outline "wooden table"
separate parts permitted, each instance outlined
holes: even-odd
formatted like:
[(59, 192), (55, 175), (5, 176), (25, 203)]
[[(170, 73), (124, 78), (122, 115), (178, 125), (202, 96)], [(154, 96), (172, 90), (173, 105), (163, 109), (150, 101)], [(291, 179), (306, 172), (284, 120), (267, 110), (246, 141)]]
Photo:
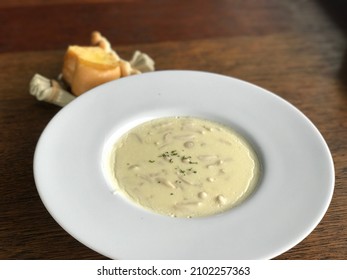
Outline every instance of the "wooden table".
[(335, 0), (327, 1), (299, 0), (230, 0), (204, 1), (108, 0), (70, 1), (17, 0), (0, 2), (0, 121), (0, 259), (102, 259), (106, 258), (81, 244), (64, 231), (53, 219), (42, 204), (35, 187), (32, 168), (33, 156), (38, 138), (48, 122), (61, 109), (53, 105), (39, 102), (28, 93), (28, 83), (35, 72), (55, 79), (61, 69), (63, 54), (69, 44), (88, 45), (91, 31), (98, 30), (108, 38), (121, 56), (127, 59), (137, 49), (147, 53), (156, 60), (156, 70), (171, 69), (190, 69), (214, 72), (243, 79), (270, 90), (292, 103), (311, 119), (327, 141), (334, 159), (336, 174), (335, 192), (329, 209), (321, 222), (313, 232), (299, 244), (275, 259), (347, 259), (347, 109), (346, 2)]

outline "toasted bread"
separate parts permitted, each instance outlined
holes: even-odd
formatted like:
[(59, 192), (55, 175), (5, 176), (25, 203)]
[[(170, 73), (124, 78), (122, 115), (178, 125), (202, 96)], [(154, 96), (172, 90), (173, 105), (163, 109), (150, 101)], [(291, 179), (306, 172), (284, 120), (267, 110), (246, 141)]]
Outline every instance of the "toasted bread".
[(62, 73), (63, 75), (63, 79), (68, 83), (71, 88), (71, 92), (75, 95), (78, 96), (92, 88), (109, 81), (117, 79), (121, 77), (121, 70), (118, 59), (113, 54), (98, 46), (87, 47), (75, 46), (69, 46), (65, 55)]

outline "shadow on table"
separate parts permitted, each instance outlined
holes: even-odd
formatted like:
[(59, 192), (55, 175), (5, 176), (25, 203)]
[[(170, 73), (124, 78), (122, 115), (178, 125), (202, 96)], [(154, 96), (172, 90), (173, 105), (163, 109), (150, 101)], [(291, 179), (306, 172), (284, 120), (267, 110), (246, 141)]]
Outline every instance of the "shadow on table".
[[(344, 34), (347, 40), (347, 1), (345, 0), (317, 0), (317, 1), (321, 6), (323, 9), (332, 20)], [(338, 75), (338, 77), (344, 85), (347, 85), (347, 50), (345, 50)]]

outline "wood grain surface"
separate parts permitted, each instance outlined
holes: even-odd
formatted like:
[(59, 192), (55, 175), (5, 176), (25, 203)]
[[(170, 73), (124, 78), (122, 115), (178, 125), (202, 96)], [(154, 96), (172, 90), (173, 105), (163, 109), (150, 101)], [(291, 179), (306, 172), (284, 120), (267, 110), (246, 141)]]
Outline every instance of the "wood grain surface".
[(61, 71), (63, 54), (69, 44), (88, 44), (91, 31), (98, 30), (108, 38), (116, 50), (126, 59), (137, 49), (147, 53), (156, 60), (156, 70), (175, 69), (185, 69), (209, 71), (239, 78), (261, 86), (283, 97), (302, 111), (318, 128), (327, 142), (333, 156), (336, 175), (335, 191), (330, 207), (321, 222), (312, 233), (296, 246), (275, 259), (347, 259), (347, 66), (346, 43), (347, 27), (345, 22), (347, 6), (343, 1), (286, 0), (282, 1), (270, 0), (164, 1), (154, 0), (76, 1), (60, 0), (49, 1), (29, 0), (16, 0), (0, 2), (0, 120), (0, 259), (105, 259), (105, 257), (93, 251), (77, 241), (62, 229), (48, 213), (38, 195), (33, 177), (33, 156), (38, 138), (49, 121), (61, 109), (53, 105), (39, 102), (29, 95), (28, 85), (31, 78), (36, 72), (54, 79)]

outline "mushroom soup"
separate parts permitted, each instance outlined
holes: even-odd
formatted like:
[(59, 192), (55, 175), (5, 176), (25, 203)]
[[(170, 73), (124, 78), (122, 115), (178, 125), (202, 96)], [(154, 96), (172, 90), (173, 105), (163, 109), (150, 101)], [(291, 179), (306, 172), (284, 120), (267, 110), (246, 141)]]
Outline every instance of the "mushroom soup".
[(229, 209), (243, 201), (254, 189), (259, 175), (259, 164), (256, 154), (244, 138), (228, 127), (211, 121), (190, 117), (170, 117), (156, 119), (140, 124), (123, 135), (114, 145), (111, 152), (109, 165), (116, 192), (120, 192), (137, 204), (156, 213), (177, 217), (193, 217), (206, 216), (222, 212)]

